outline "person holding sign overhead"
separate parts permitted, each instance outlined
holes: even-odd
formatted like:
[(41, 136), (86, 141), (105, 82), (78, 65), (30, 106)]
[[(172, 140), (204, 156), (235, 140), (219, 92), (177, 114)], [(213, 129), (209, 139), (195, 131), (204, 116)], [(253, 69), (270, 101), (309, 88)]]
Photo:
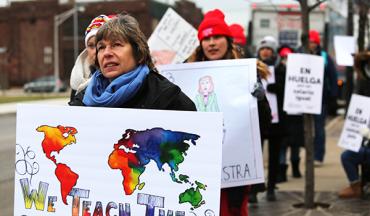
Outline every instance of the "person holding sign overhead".
[[(157, 72), (152, 61), (146, 39), (143, 33), (140, 29), (137, 20), (131, 16), (126, 14), (115, 17), (100, 27), (96, 35), (96, 47), (97, 51), (96, 58), (96, 64), (99, 69), (93, 75), (84, 95), (78, 96), (83, 98), (82, 102), (76, 105), (99, 107), (135, 108), (144, 109), (180, 110), (197, 111), (193, 101), (183, 93), (179, 87), (173, 84)], [(78, 93), (83, 95), (83, 92)]]
[[(200, 44), (196, 49), (192, 55), (188, 58), (187, 62), (209, 61), (227, 59), (235, 59), (242, 58), (242, 55), (233, 42), (232, 35), (229, 28), (224, 19), (225, 17), (222, 11), (216, 9), (210, 11), (205, 14), (204, 18), (198, 28), (198, 37)], [(221, 189), (221, 198), (220, 215), (225, 216), (244, 216), (248, 215), (248, 209), (247, 205), (248, 201), (248, 186), (241, 186), (237, 187), (227, 188)], [(260, 124), (261, 130), (267, 130), (264, 125), (268, 125), (271, 120), (271, 111), (265, 96), (263, 88), (261, 83), (259, 83), (252, 94), (258, 99), (258, 103), (260, 120), (264, 121)], [(257, 65), (259, 77), (266, 78), (268, 74), (268, 70), (262, 62)]]

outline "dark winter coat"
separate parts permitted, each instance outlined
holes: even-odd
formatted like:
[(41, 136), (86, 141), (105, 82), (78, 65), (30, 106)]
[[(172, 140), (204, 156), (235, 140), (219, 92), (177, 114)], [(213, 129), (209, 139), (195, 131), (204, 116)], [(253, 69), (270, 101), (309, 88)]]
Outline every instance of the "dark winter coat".
[(295, 140), (288, 143), (292, 143), (295, 145), (303, 146), (303, 139), (304, 135), (303, 128), (303, 115), (289, 115), (283, 110), (284, 96), (285, 87), (286, 67), (282, 62), (275, 68), (275, 83), (267, 85), (267, 91), (271, 92), (276, 94), (278, 107), (279, 123), (277, 124), (272, 124), (272, 128), (269, 135), (275, 136), (273, 135), (283, 136), (290, 140)]
[(275, 83), (268, 84), (267, 87), (267, 91), (271, 93), (276, 94), (279, 122), (277, 123), (272, 123), (271, 125), (270, 136), (280, 136), (284, 135), (285, 117), (286, 115), (283, 110), (284, 95), (285, 83), (286, 68), (284, 64), (280, 62), (275, 68), (274, 71), (275, 79)]
[[(128, 101), (119, 106), (121, 108), (130, 108), (149, 109), (172, 110), (196, 111), (195, 105), (190, 98), (183, 93), (180, 88), (169, 81), (164, 77), (156, 72), (152, 71), (147, 75), (142, 85), (138, 91), (135, 96)], [(85, 106), (82, 101), (84, 96), (85, 92), (81, 92), (74, 97), (74, 100), (69, 102), (69, 105), (74, 106)]]

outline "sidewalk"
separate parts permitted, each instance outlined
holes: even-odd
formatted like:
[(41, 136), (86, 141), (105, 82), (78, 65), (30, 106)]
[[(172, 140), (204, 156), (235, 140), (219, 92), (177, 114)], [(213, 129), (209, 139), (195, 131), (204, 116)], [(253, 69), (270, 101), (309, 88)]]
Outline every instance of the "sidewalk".
[[(54, 94), (59, 96), (63, 95), (67, 96), (65, 98), (51, 99), (47, 99), (31, 101), (27, 101), (11, 103), (4, 103), (0, 104), (0, 115), (5, 114), (9, 114), (16, 113), (16, 105), (19, 103), (36, 103), (40, 104), (42, 103), (56, 105), (68, 105), (69, 97), (68, 99), (69, 90), (66, 91), (68, 92), (60, 93), (39, 93), (42, 94)], [(20, 88), (13, 88), (15, 89), (11, 89), (4, 91), (0, 91), (0, 97), (3, 96), (23, 96), (28, 95), (22, 91), (24, 90)]]
[[(290, 166), (288, 170), (288, 181), (277, 185), (278, 189), (276, 195), (278, 200), (274, 202), (267, 202), (265, 198), (265, 193), (258, 194), (258, 204), (250, 206), (249, 216), (268, 216), (272, 215), (285, 216), (321, 216), (332, 216), (336, 215), (345, 216), (360, 216), (370, 215), (370, 200), (350, 199), (338, 199), (337, 192), (348, 185), (347, 179), (341, 165), (340, 158), (340, 154), (344, 150), (337, 146), (344, 122), (344, 116), (339, 116), (327, 122), (326, 129), (326, 153), (323, 167), (315, 167), (315, 195), (314, 199), (315, 203), (328, 204), (330, 208), (323, 208), (319, 207), (315, 209), (296, 208), (292, 205), (304, 202), (305, 179), (305, 168), (304, 164), (305, 158), (305, 153), (303, 148), (301, 151), (301, 160), (300, 167), (303, 177), (298, 179), (292, 177)], [(264, 153), (265, 163), (268, 157)]]

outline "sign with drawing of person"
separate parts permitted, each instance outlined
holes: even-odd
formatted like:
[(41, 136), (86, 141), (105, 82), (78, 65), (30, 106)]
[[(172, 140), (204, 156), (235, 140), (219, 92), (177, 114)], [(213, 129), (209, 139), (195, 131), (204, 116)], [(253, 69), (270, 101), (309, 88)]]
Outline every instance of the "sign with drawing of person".
[(185, 61), (191, 54), (199, 44), (197, 36), (197, 30), (178, 14), (171, 8), (168, 9), (156, 27), (152, 34), (148, 40), (149, 49), (155, 65), (172, 64), (181, 63)]
[(342, 148), (357, 152), (358, 152), (361, 146), (363, 139), (362, 131), (367, 130), (370, 126), (370, 97), (362, 96), (363, 95), (352, 94), (351, 99), (347, 113), (347, 114), (340, 138), (338, 144)]
[[(272, 119), (271, 122), (274, 123), (278, 123), (279, 121), (278, 109), (277, 98), (276, 94), (268, 91), (266, 91), (266, 97), (269, 103), (271, 110)], [(267, 85), (275, 83), (275, 71), (274, 66), (269, 66), (270, 75), (268, 76), (267, 80), (263, 79), (262, 78), (262, 82), (264, 89), (267, 89)]]
[(315, 55), (303, 54), (297, 53), (293, 53), (288, 55), (286, 76), (285, 83), (283, 110), (289, 113), (296, 113), (317, 114), (321, 114), (322, 103), (322, 99), (324, 76), (324, 61), (323, 57)]
[(24, 104), (17, 106), (17, 122), (15, 168), (14, 215), (144, 215), (148, 216), (165, 215), (219, 215), (220, 197), (222, 149), (222, 113), (216, 113), (106, 108), (57, 106)]
[(198, 93), (195, 98), (194, 100), (196, 107), (198, 111), (207, 112), (218, 112), (220, 111), (218, 105), (217, 98), (216, 94), (214, 90), (214, 85), (212, 77), (208, 75), (199, 78), (198, 87)]
[(222, 187), (225, 188), (264, 182), (264, 175), (261, 146), (257, 105), (256, 98), (251, 95), (255, 82), (257, 82), (256, 67), (256, 59), (239, 59), (237, 60), (224, 60), (168, 65), (162, 65), (158, 67), (160, 73), (179, 86), (195, 103), (198, 111), (205, 112), (222, 112), (224, 117), (223, 126), (223, 148), (222, 171)]

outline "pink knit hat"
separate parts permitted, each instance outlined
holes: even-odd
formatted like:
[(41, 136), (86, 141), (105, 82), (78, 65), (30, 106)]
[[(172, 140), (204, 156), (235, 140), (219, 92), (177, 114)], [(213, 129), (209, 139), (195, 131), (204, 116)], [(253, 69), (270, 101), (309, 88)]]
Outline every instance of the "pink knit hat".
[(95, 36), (99, 28), (108, 21), (112, 18), (116, 16), (114, 15), (109, 15), (109, 16), (102, 14), (104, 15), (100, 15), (94, 18), (86, 29), (85, 34), (85, 45), (87, 48), (87, 41), (93, 36)]

